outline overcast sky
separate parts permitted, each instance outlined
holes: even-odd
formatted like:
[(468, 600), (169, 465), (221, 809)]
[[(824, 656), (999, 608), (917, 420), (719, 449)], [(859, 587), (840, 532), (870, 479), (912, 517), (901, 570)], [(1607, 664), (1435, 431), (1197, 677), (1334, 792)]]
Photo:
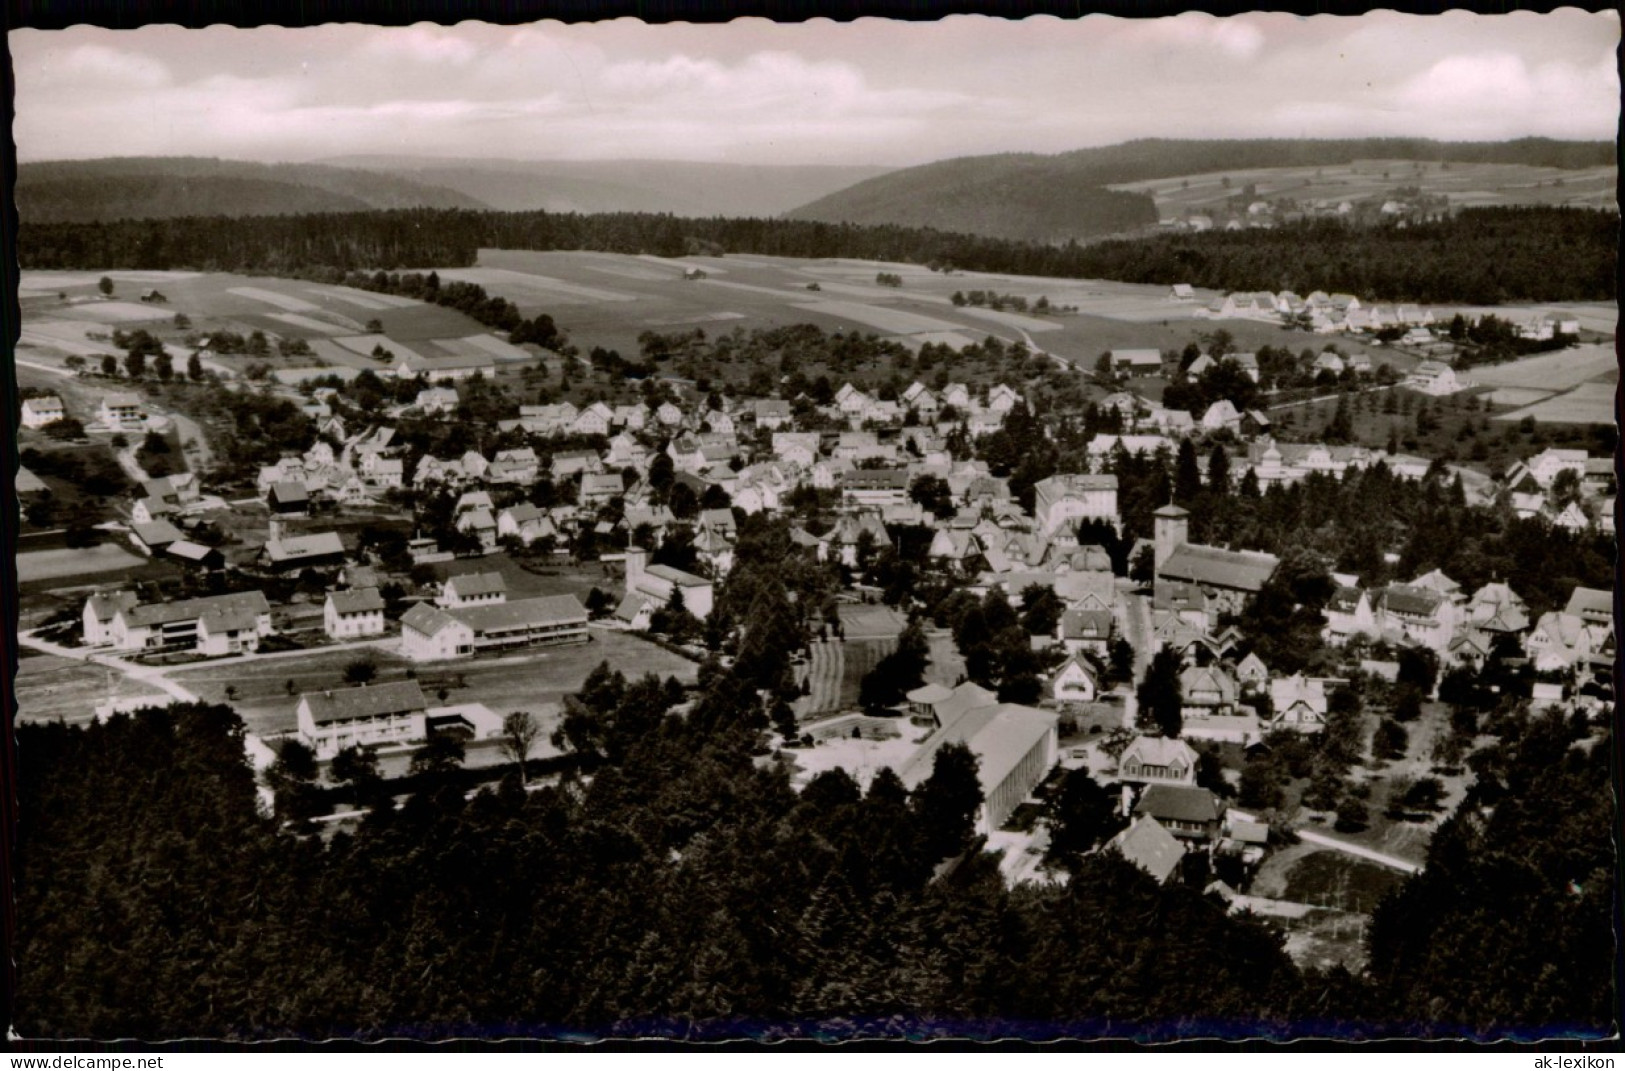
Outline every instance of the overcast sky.
[(15, 139), (21, 161), (130, 155), (201, 155), (273, 161), (368, 153), (570, 159), (663, 158), (710, 161), (907, 165), (953, 156), (1005, 151), (1055, 152), (1142, 137), (1344, 137), (1410, 135), (1462, 141), (1531, 136), (1613, 140), (1618, 123), (1617, 14), (1569, 10), (1546, 14), (1409, 16), (1384, 11), (1353, 18), (1260, 14), (1228, 19), (1193, 14), (1153, 20), (956, 17), (930, 24), (880, 21), (651, 26), (628, 20), (582, 25), (265, 28), (15, 31), (8, 36), (16, 77)]

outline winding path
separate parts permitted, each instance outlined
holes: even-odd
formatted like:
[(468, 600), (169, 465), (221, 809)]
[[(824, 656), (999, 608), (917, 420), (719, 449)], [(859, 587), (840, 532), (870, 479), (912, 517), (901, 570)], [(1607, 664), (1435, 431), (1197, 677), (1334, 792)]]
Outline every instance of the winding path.
[(1420, 873), (1424, 868), (1423, 864), (1401, 858), (1309, 830), (1300, 829), (1296, 832), (1301, 841), (1355, 856), (1410, 874)]

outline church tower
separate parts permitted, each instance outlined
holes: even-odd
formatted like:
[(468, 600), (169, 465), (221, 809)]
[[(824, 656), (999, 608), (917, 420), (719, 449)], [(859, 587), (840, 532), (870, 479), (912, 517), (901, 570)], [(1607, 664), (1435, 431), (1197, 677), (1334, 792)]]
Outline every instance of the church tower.
[(1188, 511), (1171, 503), (1154, 512), (1154, 564), (1158, 573), (1177, 548), (1188, 542)]

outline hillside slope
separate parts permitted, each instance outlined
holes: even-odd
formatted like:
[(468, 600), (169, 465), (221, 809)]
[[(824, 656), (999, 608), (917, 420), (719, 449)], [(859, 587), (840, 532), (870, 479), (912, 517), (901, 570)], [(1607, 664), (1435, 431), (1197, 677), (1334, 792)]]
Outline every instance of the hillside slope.
[(786, 213), (789, 219), (872, 225), (891, 224), (1018, 240), (1063, 241), (1132, 230), (1158, 221), (1153, 199), (1143, 194), (1110, 191), (1076, 176), (1057, 158), (1023, 154), (965, 158), (912, 168), (871, 179)]
[(758, 165), (646, 160), (583, 161), (533, 161), (498, 159), (451, 159), (404, 156), (347, 156), (324, 161), (336, 166), (406, 176), (420, 182), (460, 191), (500, 210), (567, 212), (661, 212), (684, 216), (771, 217), (887, 171), (880, 167), (828, 165)]
[(121, 219), (164, 219), (188, 216), (253, 216), (421, 207), (478, 209), (488, 206), (468, 194), (390, 175), (307, 164), (264, 164), (204, 158), (128, 158), (30, 163), (18, 167), (16, 195), (20, 217), (31, 222), (100, 222)]
[(1454, 143), (1395, 138), (1391, 139), (1188, 141), (1149, 139), (1049, 156), (1028, 154), (963, 157), (896, 171), (861, 183), (787, 212), (788, 219), (933, 227), (993, 237), (1056, 241), (1131, 229), (1157, 220), (1156, 208), (1149, 202), (1119, 199), (1144, 190), (1106, 192), (1100, 187), (1248, 169), (1336, 166), (1377, 159), (1519, 165), (1540, 168), (1579, 169), (1605, 167), (1613, 163), (1611, 144), (1533, 139), (1495, 143)]

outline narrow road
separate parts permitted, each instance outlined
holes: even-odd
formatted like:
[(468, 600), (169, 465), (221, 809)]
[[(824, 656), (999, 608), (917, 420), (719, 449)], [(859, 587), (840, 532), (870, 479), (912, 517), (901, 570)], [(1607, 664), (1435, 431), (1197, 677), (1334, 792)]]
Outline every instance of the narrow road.
[[(179, 702), (198, 702), (200, 697), (168, 675), (178, 670), (188, 670), (306, 656), (313, 652), (306, 650), (240, 655), (177, 666), (149, 666), (125, 660), (114, 654), (85, 647), (71, 648), (45, 640), (30, 632), (18, 633), (18, 643), (52, 655), (101, 665), (114, 670), (133, 680), (159, 688)], [(319, 651), (352, 650), (366, 648), (389, 650), (381, 640), (373, 639), (321, 647)]]
[(150, 477), (135, 458), (134, 447), (124, 449), (116, 451), (116, 458), (119, 464), (129, 478), (138, 485), (144, 484)]
[(179, 702), (197, 702), (198, 696), (181, 685), (169, 679), (165, 668), (145, 666), (130, 662), (111, 654), (98, 652), (88, 648), (71, 648), (45, 640), (30, 632), (20, 632), (17, 637), (20, 644), (60, 657), (98, 664), (114, 670), (133, 680), (152, 685), (162, 690)]
[[(207, 439), (201, 427), (192, 419), (177, 412), (171, 412), (166, 415), (174, 422), (182, 444), (183, 453), (189, 470), (194, 473), (202, 473), (212, 460), (212, 456)], [(188, 448), (187, 443), (195, 444)]]
[(1419, 873), (1423, 868), (1422, 864), (1407, 860), (1309, 830), (1299, 829), (1297, 834), (1301, 841), (1360, 857), (1409, 874)]

